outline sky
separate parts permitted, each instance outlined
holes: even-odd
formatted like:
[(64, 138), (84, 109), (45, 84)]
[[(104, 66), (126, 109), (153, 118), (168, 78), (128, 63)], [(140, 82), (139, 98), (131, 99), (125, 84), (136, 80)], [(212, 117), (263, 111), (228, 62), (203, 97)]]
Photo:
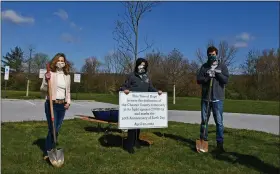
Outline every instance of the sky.
[[(224, 40), (237, 47), (238, 51), (236, 55), (235, 66), (243, 63), (249, 50), (254, 49), (264, 50), (263, 49), (279, 48), (279, 2), (173, 2), (162, 2), (150, 12), (145, 14), (139, 26), (139, 44), (142, 49), (144, 45), (144, 38), (147, 37), (149, 41), (154, 43), (153, 49), (161, 52), (167, 54), (175, 48), (182, 52), (187, 59), (192, 60), (196, 59), (196, 50), (201, 47), (205, 52), (207, 43), (211, 38), (216, 42)], [(116, 25), (116, 21), (124, 14), (124, 6), (119, 2), (91, 2), (87, 1), (83, 2), (56, 2), (52, 1), (46, 2), (34, 2), (1, 2), (1, 42), (2, 40), (1, 49), (2, 57), (9, 51), (16, 46), (20, 46), (24, 51), (28, 51), (30, 44), (35, 48), (35, 52), (40, 52), (48, 54), (51, 58), (58, 52), (64, 52), (68, 59), (74, 62), (76, 70), (80, 70), (86, 58), (94, 56), (103, 61), (105, 55), (111, 52), (117, 47), (117, 43), (113, 38), (113, 32)], [(152, 49), (139, 55), (143, 56)]]

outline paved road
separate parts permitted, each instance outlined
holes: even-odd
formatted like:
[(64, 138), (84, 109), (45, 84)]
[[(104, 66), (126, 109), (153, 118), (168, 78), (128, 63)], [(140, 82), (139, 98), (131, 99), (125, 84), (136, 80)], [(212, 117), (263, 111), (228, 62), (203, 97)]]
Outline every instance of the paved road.
[[(44, 109), (44, 100), (10, 100), (2, 99), (1, 106), (1, 121), (4, 122), (27, 121), (30, 120), (45, 120)], [(265, 115), (246, 114), (230, 113), (224, 113), (224, 123), (225, 127), (233, 128), (244, 129), (256, 130), (275, 134), (279, 134), (279, 116)], [(116, 105), (105, 103), (90, 101), (72, 101), (71, 107), (66, 113), (65, 119), (73, 119), (77, 115), (92, 115), (91, 109), (95, 108), (114, 107), (119, 107)], [(169, 110), (168, 115), (170, 121), (174, 121), (188, 123), (200, 123), (200, 111), (183, 111)], [(212, 116), (209, 121), (209, 124), (215, 124)]]
[[(2, 98), (1, 107), (1, 121), (4, 122), (29, 121), (27, 120), (46, 120), (44, 110), (44, 100), (3, 100)], [(72, 119), (77, 115), (92, 115), (91, 109), (96, 108), (111, 107), (115, 107), (116, 105), (109, 104), (107, 103), (103, 103), (88, 101), (72, 101), (71, 106), (67, 112), (66, 113), (65, 119)]]

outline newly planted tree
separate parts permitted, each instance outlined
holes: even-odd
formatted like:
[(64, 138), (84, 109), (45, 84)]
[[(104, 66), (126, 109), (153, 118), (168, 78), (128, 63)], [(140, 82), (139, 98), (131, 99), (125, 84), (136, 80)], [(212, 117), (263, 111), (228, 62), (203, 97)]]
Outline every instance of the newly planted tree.
[(144, 48), (139, 48), (139, 29), (140, 23), (146, 13), (151, 12), (152, 8), (157, 4), (157, 2), (153, 2), (135, 1), (130, 2), (126, 1), (128, 2), (122, 2), (125, 8), (125, 11), (124, 16), (122, 20), (118, 20), (116, 26), (114, 33), (114, 38), (117, 42), (118, 46), (118, 50), (122, 55), (123, 62), (125, 62), (130, 71), (134, 68), (134, 63), (138, 57), (138, 53), (139, 54), (147, 50), (152, 47), (153, 44), (149, 43), (148, 44), (147, 38), (144, 39), (146, 44)]

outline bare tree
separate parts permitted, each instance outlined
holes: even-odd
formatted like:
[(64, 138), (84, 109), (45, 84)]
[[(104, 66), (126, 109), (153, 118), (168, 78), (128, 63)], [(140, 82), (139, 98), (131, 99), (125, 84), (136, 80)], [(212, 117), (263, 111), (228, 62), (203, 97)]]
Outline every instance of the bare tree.
[(24, 61), (23, 60), (24, 71), (28, 73), (31, 73), (31, 69), (32, 59), (35, 52), (35, 46), (32, 44), (30, 44), (26, 47), (28, 48), (23, 49), (25, 50), (23, 55)]
[(28, 57), (26, 61), (28, 65), (28, 72), (26, 77), (27, 81), (26, 96), (29, 96), (29, 91), (30, 77), (31, 69), (32, 55), (34, 51), (34, 47), (33, 45), (29, 45), (29, 59)]
[[(114, 33), (114, 38), (117, 42), (118, 46), (118, 50), (122, 55), (123, 58), (129, 67), (131, 71), (133, 68), (134, 63), (133, 63), (132, 62), (134, 57), (134, 61), (135, 62), (138, 56), (141, 52), (143, 52), (152, 47), (153, 44), (149, 44), (147, 40), (147, 38), (145, 38), (145, 42), (146, 44), (145, 48), (140, 49), (138, 48), (139, 38), (139, 25), (145, 13), (150, 12), (151, 12), (152, 8), (157, 4), (157, 2), (153, 2), (135, 1), (130, 2), (126, 1), (128, 2), (122, 2), (125, 8), (124, 18), (122, 20), (118, 20), (116, 26)], [(129, 56), (128, 52), (129, 53), (132, 54), (133, 58)]]
[(98, 62), (97, 58), (93, 57), (89, 57), (91, 58), (87, 58), (85, 61), (85, 64), (83, 66), (81, 71), (90, 75), (92, 75), (96, 74), (99, 70), (100, 65), (101, 65), (99, 61)]
[(86, 91), (92, 90), (97, 88), (97, 85), (95, 84), (99, 84), (95, 81), (98, 75), (99, 69), (101, 64), (97, 59), (96, 57), (90, 57), (85, 59), (85, 62), (81, 69), (81, 72), (84, 74), (82, 75), (83, 87), (84, 87)]
[(177, 81), (181, 80), (181, 79), (187, 71), (188, 69), (188, 63), (187, 59), (184, 59), (184, 57), (182, 53), (178, 50), (177, 49), (173, 49), (165, 58), (164, 64), (163, 68), (164, 67), (163, 71), (167, 76), (169, 80), (170, 81), (175, 85)]
[[(182, 91), (184, 87), (184, 81), (182, 81), (182, 78), (187, 74), (188, 66), (188, 60), (184, 58), (183, 54), (178, 50), (176, 49), (174, 49), (165, 57), (163, 65), (163, 71), (166, 76), (166, 77), (168, 80), (168, 82), (171, 82), (173, 86), (173, 104), (175, 104), (175, 94), (182, 92)], [(176, 87), (176, 91), (178, 92), (175, 92), (175, 85)]]
[(77, 72), (77, 70), (76, 70), (74, 62), (73, 62), (69, 60), (67, 60), (67, 61), (70, 66), (70, 72), (73, 73)]
[(279, 50), (275, 52), (274, 48), (269, 50), (264, 50), (258, 60), (257, 63), (256, 67), (257, 71), (257, 79), (256, 77), (257, 83), (258, 95), (258, 99), (263, 99), (265, 100), (270, 99), (274, 99), (279, 100), (279, 83), (280, 85), (279, 78), (279, 61), (280, 59), (279, 54)]
[(188, 69), (189, 71), (189, 73), (196, 74), (200, 67), (199, 66), (197, 62), (193, 60), (192, 60), (190, 64)]
[(149, 72), (151, 75), (152, 76), (159, 73), (162, 73), (162, 69), (163, 57), (164, 57), (160, 51), (154, 52), (153, 50), (153, 52), (146, 54), (146, 58), (149, 63)]
[(198, 62), (201, 64), (205, 63), (207, 60), (207, 55), (204, 54), (209, 46), (215, 46), (218, 50), (218, 57), (220, 61), (229, 67), (233, 65), (235, 56), (237, 52), (237, 48), (233, 46), (230, 46), (227, 41), (220, 41), (218, 45), (216, 46), (214, 41), (212, 40), (210, 40), (206, 46), (206, 50), (204, 51), (203, 51), (200, 49), (198, 49), (196, 53), (197, 55)]
[(109, 54), (105, 55), (104, 59), (104, 63), (102, 63), (103, 67), (104, 67), (103, 71), (106, 73), (110, 73), (109, 74), (115, 71), (115, 67), (114, 69), (115, 66), (113, 62), (114, 60), (112, 54), (114, 53), (107, 53)]
[(121, 53), (118, 51), (113, 51), (106, 55), (104, 59), (104, 62), (106, 77), (103, 81), (105, 90), (109, 92), (111, 94), (115, 94), (118, 89), (119, 89), (120, 84), (120, 76), (121, 78), (123, 73), (128, 73), (128, 69), (126, 66), (127, 64)]
[[(124, 58), (122, 53), (121, 52), (117, 50), (110, 53), (105, 56), (104, 60), (105, 72), (109, 73), (113, 73), (120, 74), (131, 72), (129, 71), (129, 63), (126, 58)], [(128, 53), (127, 56), (131, 57)]]
[(261, 99), (265, 100), (270, 99), (279, 99), (279, 76), (280, 72), (278, 64), (280, 60), (279, 53), (280, 48), (278, 51), (272, 50), (265, 50), (261, 52), (253, 50), (249, 51), (249, 52), (245, 61), (242, 65), (240, 65), (246, 78), (245, 85), (243, 84), (240, 86), (244, 86), (246, 93), (247, 97), (255, 99)]
[(49, 62), (49, 58), (47, 54), (41, 53), (36, 53), (32, 59), (30, 61), (30, 72), (33, 73), (39, 73), (39, 69), (44, 69), (46, 68), (46, 64)]
[(250, 75), (256, 75), (257, 71), (257, 63), (260, 56), (260, 55), (259, 51), (252, 50), (251, 49), (248, 53), (247, 57), (244, 63), (240, 65), (241, 69), (243, 73), (243, 74)]

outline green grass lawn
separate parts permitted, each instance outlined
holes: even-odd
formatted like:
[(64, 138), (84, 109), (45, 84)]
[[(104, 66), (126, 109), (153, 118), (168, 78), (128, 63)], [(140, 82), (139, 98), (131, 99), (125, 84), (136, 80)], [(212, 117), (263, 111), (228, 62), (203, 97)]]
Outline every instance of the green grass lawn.
[[(224, 112), (241, 113), (259, 114), (272, 115), (279, 115), (279, 102), (273, 101), (263, 101), (243, 100), (225, 100), (224, 108)], [(185, 110), (200, 111), (200, 98), (183, 97), (176, 97), (176, 103), (174, 106), (172, 97), (168, 97), (168, 104), (169, 110)], [(105, 94), (85, 93), (78, 93), (77, 98), (79, 100), (92, 100), (109, 103), (118, 104), (118, 96), (116, 95)], [(7, 91), (8, 98), (13, 98), (13, 99), (17, 98), (24, 99), (39, 99), (43, 97), (40, 92), (30, 92), (29, 95), (31, 97), (25, 97), (25, 91)], [(76, 100), (76, 93), (72, 93), (72, 98)], [(6, 92), (2, 90), (2, 99)]]
[[(219, 173), (223, 174), (228, 173), (242, 173), (246, 174), (250, 173), (278, 173), (280, 160), (279, 153), (279, 137), (274, 135), (261, 132), (231, 129), (225, 128), (225, 154), (218, 155), (213, 152), (215, 147), (215, 128), (210, 125), (209, 134), (209, 153), (205, 154), (199, 154), (194, 150), (195, 146), (195, 141), (199, 134), (199, 129), (198, 125), (169, 122), (169, 129), (152, 129), (144, 130), (140, 133), (144, 135), (155, 143), (149, 147), (144, 147), (137, 149), (134, 155), (129, 154), (121, 148), (121, 134), (116, 129), (112, 130), (113, 135), (105, 136), (103, 132), (98, 133), (96, 128), (97, 124), (90, 122), (75, 119), (64, 121), (59, 137), (59, 147), (64, 148), (65, 162), (63, 168), (54, 168), (48, 163), (42, 159), (42, 152), (41, 150), (44, 146), (45, 137), (47, 133), (47, 126), (46, 122), (2, 123), (2, 143), (1, 145), (2, 159), (1, 173), (6, 174), (11, 174), (18, 173), (25, 174), (52, 173), (77, 174), (83, 173), (106, 174), (112, 173), (121, 174), (171, 174), (175, 173), (182, 174), (189, 173), (193, 174), (208, 173)], [(107, 139), (107, 144), (103, 141)]]

